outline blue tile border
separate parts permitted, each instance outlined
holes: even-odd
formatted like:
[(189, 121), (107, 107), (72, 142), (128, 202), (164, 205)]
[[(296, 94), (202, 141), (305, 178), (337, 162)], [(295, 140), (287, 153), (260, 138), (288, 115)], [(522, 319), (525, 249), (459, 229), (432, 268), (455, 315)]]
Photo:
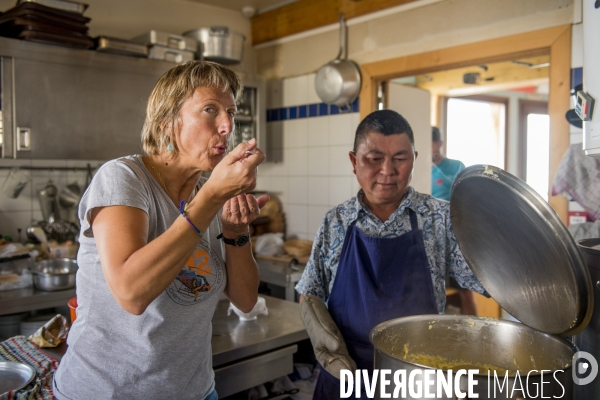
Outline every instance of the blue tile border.
[(336, 115), (340, 114), (358, 112), (359, 110), (359, 99), (357, 99), (352, 104), (350, 108), (342, 107), (325, 103), (315, 103), (282, 108), (268, 109), (266, 111), (267, 122), (271, 122), (295, 119), (311, 118), (321, 116)]

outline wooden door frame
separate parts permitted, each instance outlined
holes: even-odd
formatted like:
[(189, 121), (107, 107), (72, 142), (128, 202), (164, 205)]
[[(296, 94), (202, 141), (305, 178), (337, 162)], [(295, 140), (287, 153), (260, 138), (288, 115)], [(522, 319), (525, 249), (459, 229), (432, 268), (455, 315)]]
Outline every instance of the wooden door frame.
[[(535, 31), (524, 33), (412, 55), (374, 62), (361, 65), (362, 83), (360, 98), (360, 115), (361, 119), (376, 109), (377, 87), (380, 82), (396, 78), (476, 65), (505, 61), (513, 59), (546, 55), (550, 55), (550, 89), (548, 101), (548, 110), (550, 117), (550, 192), (555, 173), (561, 160), (569, 145), (569, 126), (565, 116), (570, 107), (571, 34), (571, 25), (567, 24)], [(549, 203), (565, 225), (567, 221), (568, 201), (560, 195), (554, 196), (548, 193)]]

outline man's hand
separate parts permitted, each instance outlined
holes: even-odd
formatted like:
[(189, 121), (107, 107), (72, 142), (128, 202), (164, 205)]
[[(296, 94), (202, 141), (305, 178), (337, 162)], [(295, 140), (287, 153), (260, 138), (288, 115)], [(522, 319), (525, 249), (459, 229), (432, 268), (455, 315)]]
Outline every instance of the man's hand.
[(328, 372), (340, 380), (341, 370), (344, 369), (355, 371), (357, 367), (356, 364), (349, 354), (343, 337), (322, 300), (316, 296), (312, 295), (305, 295), (301, 304), (301, 317), (312, 343), (316, 358), (323, 368)]

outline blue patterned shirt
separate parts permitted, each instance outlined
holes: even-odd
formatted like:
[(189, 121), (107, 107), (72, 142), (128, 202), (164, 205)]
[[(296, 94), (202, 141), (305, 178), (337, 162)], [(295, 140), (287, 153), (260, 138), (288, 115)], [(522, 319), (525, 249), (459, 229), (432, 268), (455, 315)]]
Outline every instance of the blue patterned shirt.
[(361, 189), (358, 195), (328, 211), (317, 233), (310, 258), (307, 264), (302, 277), (295, 288), (302, 295), (313, 294), (327, 301), (331, 292), (335, 278), (347, 229), (354, 221), (357, 228), (365, 234), (372, 237), (387, 238), (397, 237), (410, 231), (411, 227), (408, 209), (412, 209), (417, 215), (418, 227), (423, 230), (424, 244), (428, 259), (435, 297), (439, 313), (444, 313), (446, 301), (445, 280), (446, 275), (454, 277), (460, 286), (485, 295), (485, 291), (468, 266), (458, 246), (451, 224), (449, 208), (449, 202), (416, 192), (411, 186), (397, 210), (383, 223), (363, 203), (364, 193)]

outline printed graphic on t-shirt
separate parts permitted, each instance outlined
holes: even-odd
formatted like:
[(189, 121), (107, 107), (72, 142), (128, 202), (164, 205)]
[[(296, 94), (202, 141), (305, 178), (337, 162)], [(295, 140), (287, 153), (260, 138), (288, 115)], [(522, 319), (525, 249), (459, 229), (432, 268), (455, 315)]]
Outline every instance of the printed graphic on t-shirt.
[(181, 305), (191, 305), (200, 303), (214, 294), (224, 284), (224, 267), (222, 261), (210, 247), (207, 241), (202, 240), (186, 263), (184, 267), (174, 281), (167, 290), (167, 293), (172, 300)]

